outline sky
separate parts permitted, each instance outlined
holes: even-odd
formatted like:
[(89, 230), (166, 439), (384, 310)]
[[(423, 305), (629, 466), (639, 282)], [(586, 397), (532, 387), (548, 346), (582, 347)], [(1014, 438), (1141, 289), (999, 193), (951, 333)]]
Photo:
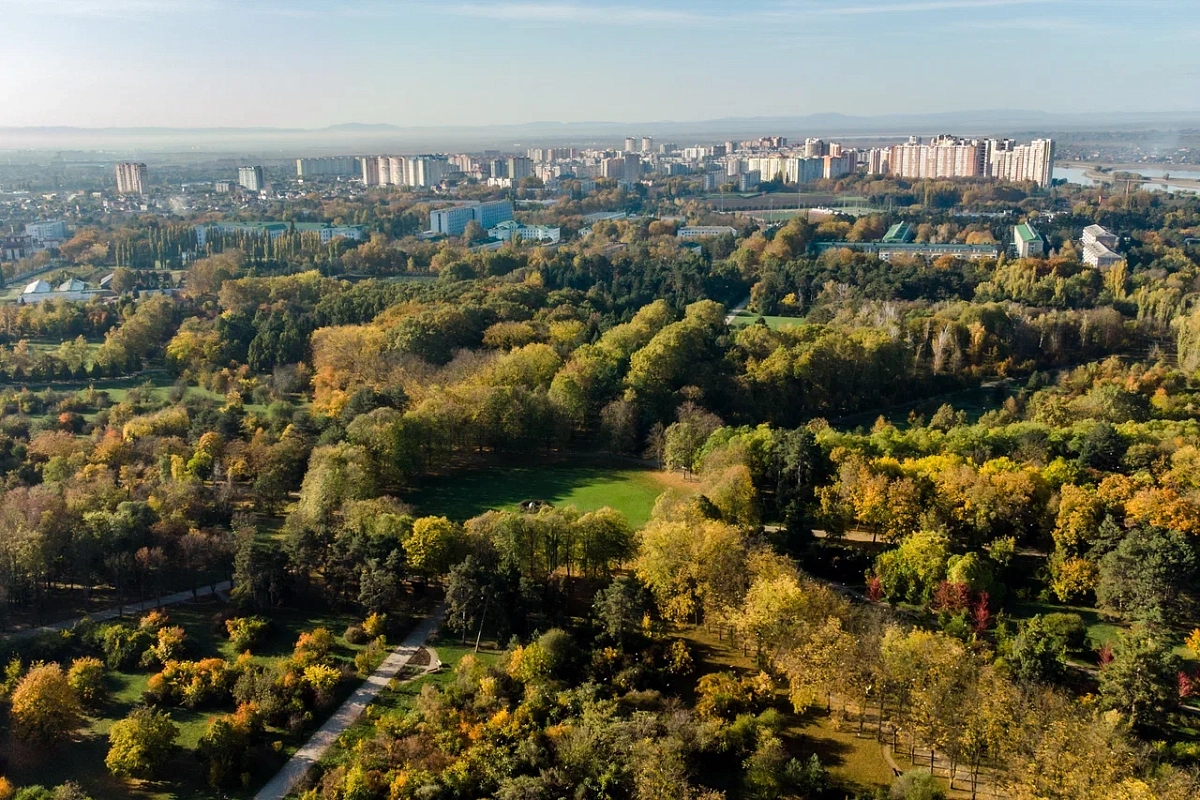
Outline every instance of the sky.
[(836, 113), (867, 115), (1009, 109), (1075, 112), (1200, 111), (1200, 0), (464, 0), (0, 0), (0, 127), (58, 125), (93, 127), (314, 127), (353, 122), (421, 126), (491, 125), (545, 121), (651, 122)]

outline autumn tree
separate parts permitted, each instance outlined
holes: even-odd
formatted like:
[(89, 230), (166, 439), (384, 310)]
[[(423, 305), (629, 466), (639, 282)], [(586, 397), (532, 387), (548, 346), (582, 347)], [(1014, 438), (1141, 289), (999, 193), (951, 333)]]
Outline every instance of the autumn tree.
[(53, 743), (69, 738), (81, 724), (81, 713), (79, 701), (66, 676), (57, 663), (32, 667), (16, 686), (11, 697), (11, 712), (15, 730), (22, 739), (42, 743)]
[(166, 712), (154, 710), (148, 707), (141, 707), (136, 709), (125, 718), (113, 724), (109, 734), (110, 748), (104, 763), (115, 776), (149, 777), (158, 771), (168, 759), (180, 731)]

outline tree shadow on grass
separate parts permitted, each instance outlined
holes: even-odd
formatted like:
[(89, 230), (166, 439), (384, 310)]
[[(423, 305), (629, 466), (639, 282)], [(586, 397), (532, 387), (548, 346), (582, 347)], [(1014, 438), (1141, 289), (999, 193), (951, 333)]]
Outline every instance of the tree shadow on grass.
[(404, 498), (414, 504), (420, 513), (439, 514), (461, 521), (480, 515), (489, 510), (512, 509), (524, 500), (543, 500), (557, 505), (579, 488), (600, 482), (614, 480), (622, 469), (627, 470), (628, 466), (617, 468), (564, 463), (534, 466), (522, 465), (495, 466), (417, 483)]

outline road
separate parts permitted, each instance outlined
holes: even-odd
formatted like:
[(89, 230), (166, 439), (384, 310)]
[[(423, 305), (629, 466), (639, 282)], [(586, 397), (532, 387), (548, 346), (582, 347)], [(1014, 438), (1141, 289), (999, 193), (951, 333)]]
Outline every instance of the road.
[(380, 666), (293, 756), (289, 761), (255, 796), (255, 800), (284, 800), (334, 744), (342, 733), (359, 719), (366, 708), (413, 657), (440, 625), (445, 613), (445, 606), (440, 606), (407, 636)]
[(162, 607), (183, 603), (194, 599), (228, 591), (232, 585), (230, 581), (225, 581), (200, 588), (194, 593), (190, 590), (180, 592), (158, 599), (122, 605), (98, 611), (83, 617), (60, 621), (35, 628), (4, 634), (0, 634), (0, 638), (12, 640), (26, 638), (45, 633), (52, 633), (70, 629), (84, 619), (95, 621), (107, 621), (123, 615), (135, 615)]

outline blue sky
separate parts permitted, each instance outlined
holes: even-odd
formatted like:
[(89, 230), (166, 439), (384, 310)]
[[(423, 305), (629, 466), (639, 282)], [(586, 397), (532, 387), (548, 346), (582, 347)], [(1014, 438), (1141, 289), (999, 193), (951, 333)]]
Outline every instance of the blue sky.
[(821, 113), (873, 114), (1010, 108), (1055, 111), (1200, 111), (1200, 0), (629, 0), (74, 0), (0, 0), (0, 125), (165, 126), (321, 126), (352, 121), (418, 125), (497, 124), (536, 121), (653, 121)]

